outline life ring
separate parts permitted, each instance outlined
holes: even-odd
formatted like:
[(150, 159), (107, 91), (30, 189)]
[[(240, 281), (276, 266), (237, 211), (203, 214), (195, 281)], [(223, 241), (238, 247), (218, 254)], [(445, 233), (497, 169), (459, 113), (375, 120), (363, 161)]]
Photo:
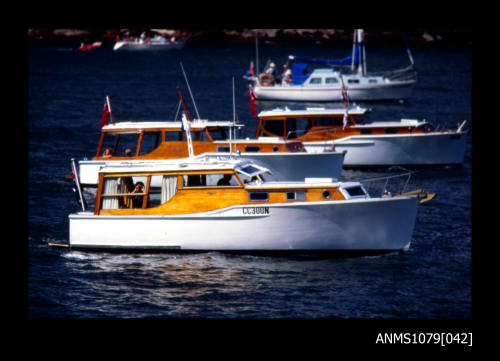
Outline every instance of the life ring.
[(265, 86), (269, 86), (273, 83), (273, 79), (271, 78), (270, 74), (266, 73), (259, 75), (259, 79), (260, 85)]

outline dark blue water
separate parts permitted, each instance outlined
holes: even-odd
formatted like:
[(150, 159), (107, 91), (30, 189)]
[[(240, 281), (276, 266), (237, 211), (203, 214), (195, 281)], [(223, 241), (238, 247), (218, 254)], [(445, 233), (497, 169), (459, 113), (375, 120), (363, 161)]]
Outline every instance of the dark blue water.
[[(466, 319), (472, 317), (472, 259), (471, 194), (472, 165), (470, 132), (464, 167), (424, 169), (412, 176), (411, 185), (438, 193), (437, 198), (419, 207), (411, 248), (408, 252), (361, 258), (322, 259), (228, 255), (214, 252), (194, 255), (89, 253), (49, 247), (48, 242), (68, 242), (68, 214), (79, 210), (70, 182), (63, 178), (71, 174), (70, 160), (94, 156), (100, 132), (100, 118), (106, 93), (110, 95), (115, 120), (170, 120), (175, 116), (178, 102), (176, 86), (180, 85), (195, 115), (180, 67), (180, 61), (186, 70), (200, 116), (213, 120), (232, 120), (232, 80), (234, 76), (238, 118), (247, 126), (241, 135), (254, 136), (257, 120), (252, 117), (246, 83), (241, 77), (254, 57), (254, 45), (208, 45), (187, 46), (182, 50), (167, 52), (114, 52), (108, 47), (80, 53), (64, 47), (33, 47), (28, 49), (29, 65), (29, 83), (28, 316), (34, 318), (345, 318), (394, 318)], [(471, 100), (472, 62), (471, 52), (420, 48), (412, 51), (419, 73), (419, 81), (412, 97), (409, 101), (360, 104), (373, 108), (370, 120), (396, 120), (402, 118), (424, 118), (439, 124), (467, 119), (472, 122)], [(344, 57), (350, 50), (317, 45), (295, 47), (291, 45), (260, 44), (261, 67), (270, 56), (280, 65), (289, 54), (317, 57)], [(382, 70), (405, 66), (408, 62), (403, 48), (381, 47), (368, 49), (368, 70)], [(344, 173), (344, 179), (356, 179), (395, 173), (393, 171), (369, 171), (351, 170)]]

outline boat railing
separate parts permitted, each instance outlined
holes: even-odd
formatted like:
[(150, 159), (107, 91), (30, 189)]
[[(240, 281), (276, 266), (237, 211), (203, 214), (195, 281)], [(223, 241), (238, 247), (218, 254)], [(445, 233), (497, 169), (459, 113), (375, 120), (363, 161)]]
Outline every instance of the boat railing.
[(414, 172), (405, 173), (380, 177), (370, 178), (359, 180), (359, 181), (363, 186), (368, 194), (372, 197), (388, 197), (405, 193), (407, 190), (411, 177)]
[(394, 81), (398, 80), (402, 81), (404, 80), (408, 81), (413, 80), (417, 80), (417, 73), (414, 66), (412, 65), (411, 65), (407, 67), (406, 68), (388, 71), (372, 72), (371, 72), (366, 75), (373, 76), (382, 76), (386, 77), (390, 80), (394, 80)]
[(467, 122), (466, 120), (461, 120), (463, 121), (448, 121), (440, 123), (436, 126), (435, 125), (434, 131), (437, 132), (448, 132), (452, 133), (457, 132), (463, 131), (462, 130), (464, 126)]

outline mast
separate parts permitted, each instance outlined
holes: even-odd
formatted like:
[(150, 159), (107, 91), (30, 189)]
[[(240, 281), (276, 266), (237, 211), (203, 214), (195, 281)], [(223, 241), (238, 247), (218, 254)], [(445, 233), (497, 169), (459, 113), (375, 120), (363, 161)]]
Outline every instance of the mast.
[(258, 78), (259, 75), (259, 63), (258, 46), (258, 34), (256, 30), (255, 33), (255, 38), (256, 56), (256, 73), (255, 73)]
[(231, 155), (233, 150), (233, 146), (232, 142), (233, 136), (232, 134), (235, 128), (236, 115), (235, 104), (235, 92), (234, 77), (233, 75), (232, 82), (233, 100), (233, 122), (232, 127), (230, 127), (230, 149), (230, 153)]
[(181, 68), (188, 88), (188, 90), (192, 99), (196, 114), (198, 119), (200, 119), (200, 118), (195, 102), (194, 98), (192, 94), (190, 86), (185, 72), (183, 67), (182, 62), (180, 62)]
[[(365, 76), (366, 74), (366, 54), (364, 42), (364, 34), (363, 29), (355, 29), (355, 36), (354, 34), (355, 42), (355, 48), (359, 48), (360, 53), (361, 51), (360, 57), (360, 61), (358, 65), (357, 71), (358, 75), (362, 75)], [(355, 53), (353, 49), (353, 53), (352, 68), (353, 68)]]
[(355, 54), (356, 48), (356, 43), (357, 33), (356, 28), (353, 33), (353, 45), (351, 59), (351, 71), (355, 70), (354, 69)]

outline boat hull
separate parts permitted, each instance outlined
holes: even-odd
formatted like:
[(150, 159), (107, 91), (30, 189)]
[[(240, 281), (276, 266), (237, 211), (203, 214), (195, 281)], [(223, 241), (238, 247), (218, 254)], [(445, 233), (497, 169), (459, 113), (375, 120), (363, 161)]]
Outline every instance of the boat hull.
[(467, 140), (467, 133), (463, 132), (457, 133), (437, 133), (409, 134), (401, 135), (355, 136), (343, 138), (335, 141), (322, 142), (303, 142), (307, 151), (318, 152), (330, 147), (333, 142), (337, 151), (346, 151), (344, 162), (344, 167), (381, 166), (406, 165), (456, 165), (463, 164)]
[(117, 51), (118, 50), (134, 50), (138, 51), (161, 50), (167, 50), (180, 49), (184, 47), (184, 42), (170, 43), (149, 43), (129, 42), (125, 42), (119, 41), (113, 46), (113, 50)]
[(395, 198), (364, 199), (324, 202), (267, 204), (263, 205), (250, 204), (234, 206), (216, 211), (188, 215), (164, 216), (99, 216), (83, 212), (70, 215), (70, 248), (137, 250), (210, 251), (374, 251), (382, 252), (408, 249), (415, 222), (417, 207), (417, 199), (409, 197), (393, 197)]
[[(339, 179), (341, 174), (345, 156), (345, 152), (325, 152), (322, 149), (321, 152), (309, 153), (305, 152), (287, 153), (242, 153), (240, 158), (254, 161), (263, 166), (272, 169), (273, 173), (270, 180), (304, 181), (305, 177), (328, 178)], [(116, 165), (149, 164), (168, 160), (133, 160), (121, 161), (117, 160), (113, 161), (87, 161), (83, 160), (79, 162), (79, 171), (80, 183), (84, 186), (96, 186), (98, 182), (98, 173), (101, 167), (108, 165)], [(228, 153), (205, 153), (196, 157), (198, 158), (206, 156), (219, 159), (225, 159), (231, 155)]]
[[(297, 101), (343, 101), (342, 90), (341, 86), (313, 86), (291, 85), (278, 85), (265, 87), (256, 85), (252, 88), (257, 99), (266, 100)], [(351, 84), (348, 88), (348, 93), (351, 101), (397, 100), (400, 99), (406, 99), (410, 97), (415, 81), (398, 81), (374, 85), (363, 85), (357, 86)]]

